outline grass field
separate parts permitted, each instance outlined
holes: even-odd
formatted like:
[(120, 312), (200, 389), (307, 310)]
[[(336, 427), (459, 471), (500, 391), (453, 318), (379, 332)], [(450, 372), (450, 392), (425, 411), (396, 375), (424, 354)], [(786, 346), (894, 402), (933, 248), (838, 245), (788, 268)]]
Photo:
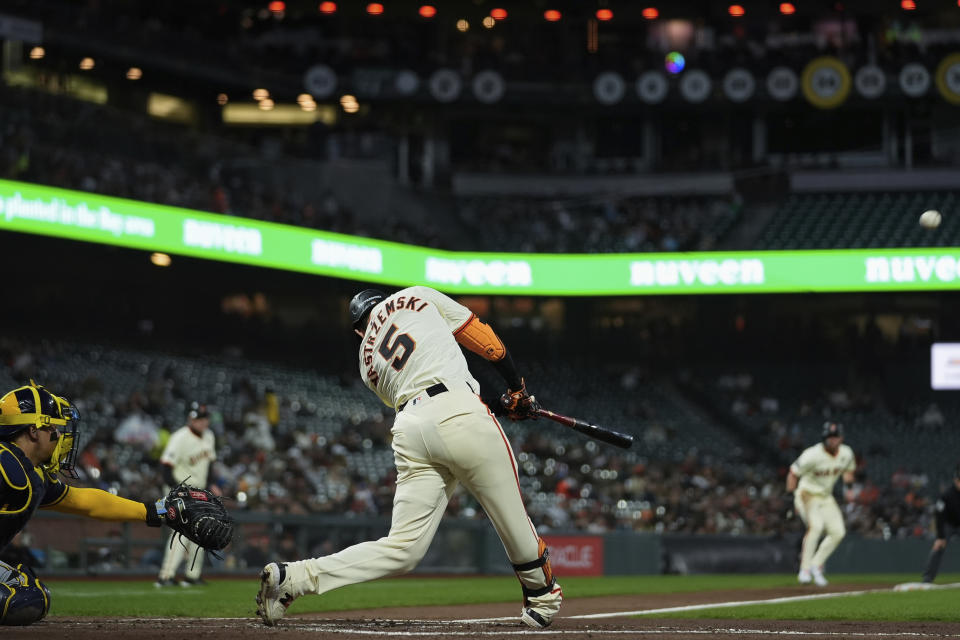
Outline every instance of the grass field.
[[(246, 617), (254, 615), (257, 580), (252, 577), (247, 579), (213, 579), (208, 586), (187, 589), (178, 587), (159, 589), (153, 586), (152, 580), (46, 580), (53, 593), (51, 616), (200, 617)], [(707, 609), (667, 614), (662, 617), (693, 618), (875, 620), (920, 620), (960, 622), (960, 590), (949, 589), (920, 592), (884, 592), (807, 601)], [(516, 599), (518, 590), (515, 577), (438, 578), (407, 577), (354, 585), (317, 597), (298, 599), (289, 612), (298, 613), (404, 606), (508, 602)], [(637, 610), (644, 609), (642, 594), (756, 589), (756, 599), (765, 598), (764, 589), (796, 586), (795, 576), (783, 574), (739, 575), (567, 577), (562, 582), (566, 599), (612, 595), (637, 595)], [(914, 574), (831, 575), (832, 584), (876, 584), (878, 588), (917, 579)], [(939, 583), (960, 582), (960, 573), (940, 576)]]
[(650, 615), (646, 617), (676, 618), (741, 619), (815, 620), (926, 621), (956, 622), (960, 621), (959, 591), (955, 589), (936, 591), (923, 591), (875, 593), (821, 600), (703, 609), (679, 613)]

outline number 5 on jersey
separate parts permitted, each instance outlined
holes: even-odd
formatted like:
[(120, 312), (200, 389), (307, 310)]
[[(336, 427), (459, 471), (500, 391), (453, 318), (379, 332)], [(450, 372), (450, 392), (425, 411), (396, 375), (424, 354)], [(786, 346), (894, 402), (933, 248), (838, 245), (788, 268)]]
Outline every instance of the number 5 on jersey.
[[(390, 342), (397, 330), (397, 326), (393, 324), (389, 328), (381, 343), (378, 352), (385, 360), (389, 361), (394, 358), (390, 365), (398, 372), (405, 366), (416, 346), (416, 343), (407, 332), (397, 335), (391, 346)], [(403, 352), (395, 358), (394, 357), (401, 348)]]

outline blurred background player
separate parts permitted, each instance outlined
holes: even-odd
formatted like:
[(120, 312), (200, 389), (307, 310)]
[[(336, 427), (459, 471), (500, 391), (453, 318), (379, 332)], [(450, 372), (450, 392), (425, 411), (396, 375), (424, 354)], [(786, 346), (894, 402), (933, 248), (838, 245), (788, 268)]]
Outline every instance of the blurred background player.
[[(23, 528), (39, 507), (109, 521), (144, 522), (150, 526), (162, 526), (154, 503), (132, 501), (98, 489), (71, 487), (61, 482), (57, 472), (75, 478), (74, 465), (78, 447), (80, 414), (70, 402), (31, 382), (31, 384), (13, 390), (0, 397), (0, 528), (0, 552), (4, 549)], [(0, 561), (0, 625), (27, 625), (42, 619), (50, 608), (50, 593), (31, 568), (23, 564), (13, 565)]]
[(960, 534), (960, 463), (955, 469), (952, 485), (940, 496), (935, 506), (935, 513), (934, 524), (936, 537), (922, 578), (923, 583), (932, 583), (938, 573), (947, 543), (951, 536)]
[(838, 478), (842, 475), (845, 483), (850, 484), (854, 481), (855, 459), (852, 449), (843, 443), (843, 428), (839, 423), (827, 421), (823, 426), (821, 442), (806, 449), (791, 466), (787, 478), (786, 491), (794, 492), (794, 508), (805, 524), (806, 532), (803, 539), (798, 580), (801, 584), (809, 584), (812, 580), (819, 586), (826, 586), (828, 582), (823, 574), (826, 561), (842, 540), (846, 532), (843, 515), (833, 495), (834, 487)]
[[(216, 458), (214, 434), (209, 430), (210, 418), (206, 404), (192, 402), (187, 417), (187, 424), (171, 434), (160, 459), (167, 491), (182, 482), (198, 487), (207, 488), (209, 469), (211, 464)], [(174, 540), (166, 539), (164, 556), (155, 586), (160, 587), (177, 585), (175, 577), (181, 563), (186, 562), (185, 577), (179, 584), (187, 587), (205, 584), (201, 576), (205, 553), (193, 542), (179, 537)]]
[(353, 329), (362, 339), (359, 350), (360, 372), (365, 384), (388, 406), (398, 411), (391, 431), (398, 474), (390, 532), (383, 538), (354, 545), (332, 555), (288, 563), (269, 563), (262, 572), (257, 611), (266, 625), (275, 625), (295, 598), (308, 593), (320, 594), (347, 585), (411, 571), (425, 555), (456, 486), (461, 482), (482, 506), (498, 534), (523, 590), (522, 622), (534, 628), (548, 627), (561, 606), (562, 591), (553, 575), (547, 549), (527, 514), (518, 480), (516, 458), (500, 424), (480, 398), (479, 384), (472, 376), (459, 344), (490, 361), (509, 386), (500, 402), (514, 421), (533, 417), (539, 405), (527, 391), (508, 351), (492, 328), (480, 321), (469, 309), (434, 289), (416, 285), (388, 296), (373, 288), (358, 293), (349, 304)]

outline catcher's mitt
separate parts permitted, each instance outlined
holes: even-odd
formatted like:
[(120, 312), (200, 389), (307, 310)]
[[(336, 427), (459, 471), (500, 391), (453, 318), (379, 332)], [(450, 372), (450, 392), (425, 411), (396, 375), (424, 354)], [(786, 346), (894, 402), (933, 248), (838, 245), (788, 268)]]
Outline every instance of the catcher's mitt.
[[(230, 544), (236, 524), (223, 505), (221, 498), (206, 490), (181, 483), (165, 497), (161, 499), (165, 511), (162, 515), (164, 523), (181, 536), (185, 537), (207, 551), (215, 552), (223, 549)], [(172, 544), (177, 535), (171, 537)]]

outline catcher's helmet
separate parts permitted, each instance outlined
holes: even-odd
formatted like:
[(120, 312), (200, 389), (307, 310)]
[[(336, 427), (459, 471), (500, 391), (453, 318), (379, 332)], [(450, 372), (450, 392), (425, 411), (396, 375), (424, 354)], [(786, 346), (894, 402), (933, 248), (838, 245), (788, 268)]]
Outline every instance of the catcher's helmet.
[(78, 446), (77, 434), (80, 416), (76, 408), (66, 399), (55, 395), (31, 380), (29, 385), (17, 388), (0, 397), (0, 440), (10, 440), (28, 427), (34, 426), (39, 429), (55, 427), (58, 433), (57, 439), (58, 443), (49, 461), (42, 466), (52, 475), (59, 471), (72, 478), (78, 477), (74, 468)]
[(843, 437), (844, 433), (842, 424), (836, 422), (828, 421), (823, 424), (822, 433), (821, 435), (823, 440), (825, 440), (830, 437)]
[(363, 319), (369, 311), (385, 298), (386, 294), (379, 290), (375, 289), (366, 289), (356, 294), (351, 300), (349, 309), (351, 322), (354, 329), (360, 329)]

